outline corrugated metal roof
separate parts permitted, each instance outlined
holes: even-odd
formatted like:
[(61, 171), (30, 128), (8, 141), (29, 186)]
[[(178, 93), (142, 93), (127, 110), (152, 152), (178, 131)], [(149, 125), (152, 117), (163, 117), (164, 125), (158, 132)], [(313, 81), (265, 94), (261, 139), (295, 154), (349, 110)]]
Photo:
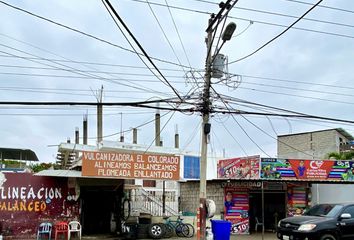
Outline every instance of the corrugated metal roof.
[(69, 170), (44, 170), (39, 172), (33, 175), (38, 176), (42, 176), (59, 177), (74, 177), (81, 178), (82, 176), (81, 171)]

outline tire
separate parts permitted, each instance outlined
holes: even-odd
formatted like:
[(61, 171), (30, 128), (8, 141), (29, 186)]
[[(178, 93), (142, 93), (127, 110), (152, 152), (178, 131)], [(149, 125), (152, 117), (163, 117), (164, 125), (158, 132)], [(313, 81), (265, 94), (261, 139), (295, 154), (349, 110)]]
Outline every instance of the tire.
[(336, 237), (330, 234), (324, 234), (326, 235), (322, 235), (320, 239), (321, 240), (336, 240)]
[(165, 229), (165, 233), (164, 238), (171, 238), (173, 235), (174, 230), (173, 227), (167, 224), (164, 224)]
[(126, 199), (125, 198), (122, 204), (121, 214), (121, 218), (124, 222), (125, 221), (130, 217), (131, 208), (131, 204), (130, 200)]
[(180, 224), (176, 226), (175, 231), (176, 231), (176, 235), (179, 237), (187, 237), (189, 234), (189, 228), (186, 224), (182, 223), (180, 223)]
[(188, 224), (184, 224), (188, 227), (188, 235), (185, 237), (189, 238), (193, 237), (195, 232), (195, 230), (193, 226), (193, 225), (186, 223)]
[(165, 226), (164, 228), (163, 224), (159, 224), (155, 223), (156, 224), (150, 224), (148, 229), (148, 233), (151, 238), (155, 239), (159, 239), (163, 237), (165, 233)]

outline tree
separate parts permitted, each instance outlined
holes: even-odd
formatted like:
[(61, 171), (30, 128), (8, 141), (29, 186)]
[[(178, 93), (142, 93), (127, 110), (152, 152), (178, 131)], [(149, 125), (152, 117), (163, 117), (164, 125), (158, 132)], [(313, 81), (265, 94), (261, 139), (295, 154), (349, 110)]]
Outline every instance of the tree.
[(30, 167), (33, 171), (33, 172), (37, 173), (35, 172), (40, 172), (40, 171), (52, 168), (54, 169), (58, 169), (58, 168), (57, 164), (51, 163), (38, 163), (36, 164), (31, 164)]
[(336, 152), (332, 152), (327, 154), (327, 158), (329, 159), (331, 158), (335, 158), (337, 160), (350, 160), (354, 158), (354, 151), (349, 151), (351, 152), (339, 152), (341, 153)]

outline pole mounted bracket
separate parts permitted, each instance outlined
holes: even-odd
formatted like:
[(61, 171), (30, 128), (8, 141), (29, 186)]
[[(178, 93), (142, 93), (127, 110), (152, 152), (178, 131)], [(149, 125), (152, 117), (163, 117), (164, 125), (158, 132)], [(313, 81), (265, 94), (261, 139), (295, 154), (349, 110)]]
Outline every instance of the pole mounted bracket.
[(211, 128), (211, 124), (210, 123), (206, 123), (204, 126), (204, 134), (206, 134), (206, 135), (210, 133)]

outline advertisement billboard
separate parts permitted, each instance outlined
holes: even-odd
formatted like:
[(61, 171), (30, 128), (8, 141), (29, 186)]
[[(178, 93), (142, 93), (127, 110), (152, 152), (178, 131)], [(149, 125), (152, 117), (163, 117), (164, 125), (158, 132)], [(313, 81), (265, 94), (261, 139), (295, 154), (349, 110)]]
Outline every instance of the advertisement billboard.
[(261, 179), (281, 179), (290, 180), (294, 179), (305, 180), (315, 180), (313, 181), (329, 180), (354, 181), (354, 161), (334, 160), (324, 160), (290, 159), (262, 158), (261, 161)]
[(251, 157), (234, 158), (230, 159), (220, 160), (219, 159), (217, 167), (218, 171), (218, 175), (217, 173), (218, 178), (233, 179), (259, 179), (260, 177), (260, 156), (249, 156)]
[(0, 222), (2, 223), (3, 231), (10, 231), (5, 234), (8, 234), (17, 236), (25, 234), (30, 235), (35, 234), (38, 226), (41, 221), (56, 221), (66, 219), (77, 219), (79, 214), (78, 193), (74, 185), (68, 183), (68, 178), (59, 178), (35, 176), (29, 173), (4, 173), (0, 172)]
[(114, 151), (116, 152), (83, 152), (82, 157), (82, 176), (99, 177), (123, 179), (144, 179), (179, 180), (180, 177), (179, 173), (180, 169), (180, 157), (173, 155), (164, 155), (144, 153), (139, 154), (135, 153), (120, 152)]
[(249, 190), (246, 188), (225, 188), (224, 207), (224, 216), (225, 220), (230, 221), (232, 225), (231, 230), (231, 234), (249, 234), (249, 217), (248, 213), (249, 209)]

